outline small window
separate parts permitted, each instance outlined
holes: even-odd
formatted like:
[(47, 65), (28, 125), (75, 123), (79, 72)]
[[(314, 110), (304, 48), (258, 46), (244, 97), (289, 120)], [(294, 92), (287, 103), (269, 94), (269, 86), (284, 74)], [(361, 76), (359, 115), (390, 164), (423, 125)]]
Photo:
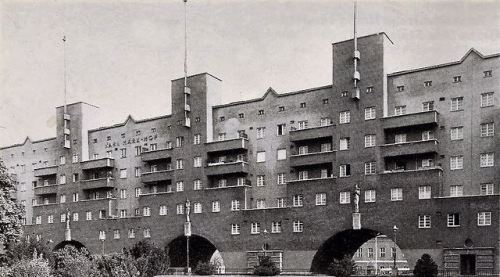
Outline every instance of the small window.
[(303, 232), (303, 222), (298, 220), (294, 220), (296, 221), (293, 221), (293, 232), (295, 233), (299, 233)]
[(297, 194), (299, 195), (294, 195), (292, 200), (293, 206), (294, 207), (302, 207), (303, 205), (303, 195), (301, 194)]
[(394, 113), (395, 116), (403, 115), (406, 114), (406, 106), (404, 105), (400, 106), (395, 106)]
[(127, 169), (120, 169), (120, 178), (127, 178)]
[(453, 79), (453, 83), (459, 83), (463, 80), (461, 80), (461, 76), (454, 76)]
[(286, 124), (278, 124), (277, 127), (277, 135), (280, 136), (284, 135), (285, 134), (285, 130)]
[(348, 97), (349, 94), (348, 91), (342, 91), (341, 93), (341, 97)]
[(488, 70), (483, 72), (483, 75), (486, 79), (488, 77), (492, 77), (492, 70)]
[(374, 87), (372, 86), (370, 86), (366, 88), (366, 93), (373, 93), (374, 91)]
[(403, 85), (399, 85), (401, 86), (397, 86), (397, 92), (403, 92), (405, 90), (405, 86)]
[(493, 167), (494, 165), (494, 153), (481, 153), (480, 156), (480, 167)]
[(242, 118), (241, 119), (245, 117), (244, 114), (245, 113), (239, 113), (238, 116), (238, 118)]
[(424, 83), (424, 87), (431, 87), (432, 85), (432, 81), (425, 81)]
[(219, 119), (219, 121), (222, 121), (220, 122), (225, 121), (225, 117), (223, 116), (222, 115)]
[(325, 98), (327, 99), (322, 99), (322, 103), (324, 104), (328, 104), (329, 103), (329, 99)]
[(304, 102), (300, 103), (300, 108), (306, 108), (306, 104), (307, 103)]
[(284, 106), (280, 106), (278, 109), (279, 112), (281, 112), (285, 111), (285, 107)]
[(265, 111), (264, 113), (264, 110), (259, 110), (258, 113), (258, 115), (264, 115)]
[(257, 186), (264, 186), (265, 184), (265, 175), (258, 175), (257, 178), (257, 183), (256, 181)]

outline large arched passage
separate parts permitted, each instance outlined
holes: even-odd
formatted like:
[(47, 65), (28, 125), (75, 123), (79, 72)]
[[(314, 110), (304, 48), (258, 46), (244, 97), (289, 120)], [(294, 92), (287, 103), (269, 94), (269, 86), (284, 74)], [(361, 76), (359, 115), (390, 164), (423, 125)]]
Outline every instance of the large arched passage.
[[(217, 249), (210, 241), (200, 236), (194, 235), (189, 238), (189, 259), (190, 267), (194, 268), (200, 262), (209, 262)], [(173, 240), (168, 244), (168, 248), (170, 264), (171, 267), (186, 267), (187, 245), (186, 236), (179, 236)]]
[(323, 243), (318, 250), (313, 259), (311, 267), (311, 272), (320, 273), (327, 273), (328, 265), (335, 259), (340, 259), (346, 255), (352, 257), (356, 250), (366, 242), (380, 234), (379, 232), (369, 229), (363, 229), (357, 230), (349, 229), (335, 234)]
[(77, 249), (79, 250), (83, 248), (87, 248), (80, 242), (75, 240), (66, 241), (66, 240), (57, 244), (53, 249), (53, 251), (56, 251), (62, 249), (66, 246), (69, 245), (73, 246)]

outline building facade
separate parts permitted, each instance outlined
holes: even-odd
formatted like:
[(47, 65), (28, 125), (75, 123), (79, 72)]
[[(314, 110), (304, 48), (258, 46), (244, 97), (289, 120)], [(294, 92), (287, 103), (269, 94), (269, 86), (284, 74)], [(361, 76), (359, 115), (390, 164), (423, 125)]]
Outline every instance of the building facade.
[[(429, 253), (439, 264), (441, 269), (460, 273), (499, 272), (499, 213), (498, 136), (494, 129), (495, 122), (499, 122), (498, 100), (500, 55), (485, 56), (472, 48), (460, 61), (394, 73), (386, 72), (386, 48), (391, 42), (383, 32), (357, 39), (357, 53), (352, 40), (333, 43), (332, 85), (281, 94), (269, 88), (262, 98), (222, 105), (220, 90), (221, 80), (207, 73), (192, 76), (172, 81), (172, 114), (143, 120), (136, 120), (130, 116), (121, 124), (96, 128), (96, 107), (83, 102), (56, 108), (57, 124), (56, 137), (0, 148), (0, 157), (15, 177), (18, 189), (16, 199), (26, 206), (26, 233), (51, 242), (55, 248), (70, 243), (86, 247), (92, 251), (115, 252), (144, 238), (170, 248), (172, 266), (186, 266), (184, 222), (191, 221), (191, 266), (201, 260), (208, 260), (216, 249), (221, 253), (226, 271), (251, 268), (262, 254), (270, 255), (284, 270), (324, 272), (333, 257), (353, 255), (362, 244), (381, 234), (391, 238), (397, 224), (397, 244), (411, 268), (423, 253)], [(353, 212), (359, 211), (361, 228), (353, 228)], [(354, 59), (357, 63), (356, 73), (357, 89), (353, 88)], [(72, 233), (69, 238), (66, 220)]]

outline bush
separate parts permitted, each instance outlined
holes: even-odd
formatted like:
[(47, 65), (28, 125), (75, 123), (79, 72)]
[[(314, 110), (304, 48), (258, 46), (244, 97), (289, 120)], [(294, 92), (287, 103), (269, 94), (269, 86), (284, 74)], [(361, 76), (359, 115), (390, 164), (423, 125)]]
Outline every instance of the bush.
[(272, 262), (271, 257), (267, 256), (262, 256), (259, 261), (259, 265), (255, 267), (254, 271), (254, 275), (263, 276), (272, 276), (277, 275), (280, 273), (280, 269), (276, 267), (276, 265)]
[(415, 277), (436, 277), (438, 273), (438, 267), (429, 254), (423, 254), (422, 256), (417, 262), (414, 268), (413, 273)]
[(134, 245), (129, 251), (126, 251), (126, 255), (130, 255), (130, 256), (134, 261), (136, 267), (139, 272), (141, 277), (152, 277), (158, 275), (166, 274), (169, 266), (169, 262), (167, 252), (157, 247), (148, 240), (142, 240)]
[(198, 275), (211, 275), (215, 274), (217, 270), (216, 265), (213, 264), (209, 262), (199, 262), (195, 268), (194, 273)]
[(338, 260), (339, 259), (334, 259), (332, 263), (329, 265), (328, 270), (328, 274), (333, 276), (340, 277), (348, 277), (356, 273), (356, 267), (355, 263), (350, 257), (346, 255), (342, 259)]
[(54, 253), (47, 244), (37, 240), (33, 238), (27, 238), (21, 240), (17, 242), (12, 242), (7, 245), (6, 254), (2, 258), (2, 264), (8, 265), (12, 265), (22, 260), (28, 260), (33, 258), (35, 251), (39, 255), (48, 260), (50, 266), (54, 268)]
[(0, 267), (0, 276), (4, 277), (5, 276), (11, 276), (9, 275), (11, 271), (9, 267)]
[(80, 250), (71, 245), (68, 245), (61, 249), (55, 252), (55, 268), (54, 275), (57, 277), (69, 277), (78, 276), (95, 277), (99, 276), (97, 268), (95, 264), (91, 259), (89, 252), (84, 248), (80, 249)]
[(109, 255), (98, 255), (94, 256), (94, 260), (95, 260), (100, 277), (120, 277), (124, 276), (128, 277), (139, 276), (139, 273), (135, 265), (134, 261), (130, 256), (123, 254), (111, 254)]
[(21, 277), (51, 277), (51, 268), (49, 265), (48, 261), (37, 255), (36, 250), (33, 255), (33, 259), (24, 259), (17, 262), (10, 268), (10, 272), (6, 273), (9, 275), (0, 275), (0, 276)]

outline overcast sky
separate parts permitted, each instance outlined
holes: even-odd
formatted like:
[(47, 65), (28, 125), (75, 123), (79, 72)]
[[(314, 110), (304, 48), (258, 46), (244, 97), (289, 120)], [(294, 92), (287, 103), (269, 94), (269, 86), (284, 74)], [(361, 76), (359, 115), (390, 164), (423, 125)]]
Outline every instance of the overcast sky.
[[(68, 102), (84, 101), (101, 107), (101, 126), (123, 122), (130, 113), (136, 120), (170, 113), (170, 80), (183, 76), (183, 0), (133, 1), (96, 0), (92, 1), (43, 1), (0, 0), (0, 145), (4, 146), (23, 141), (26, 136), (37, 139), (55, 136), (54, 116), (56, 106), (63, 104), (63, 55), (61, 38), (66, 35)], [(224, 98), (227, 102), (259, 97), (271, 86), (280, 93), (331, 84), (331, 43), (352, 38), (352, 1), (315, 0), (287, 1), (189, 0), (188, 6), (189, 30), (189, 74), (208, 72), (222, 79)], [(376, 1), (358, 0), (358, 31), (360, 36), (385, 31), (395, 44), (389, 72), (459, 60), (472, 46), (484, 54), (500, 53), (500, 1)]]

